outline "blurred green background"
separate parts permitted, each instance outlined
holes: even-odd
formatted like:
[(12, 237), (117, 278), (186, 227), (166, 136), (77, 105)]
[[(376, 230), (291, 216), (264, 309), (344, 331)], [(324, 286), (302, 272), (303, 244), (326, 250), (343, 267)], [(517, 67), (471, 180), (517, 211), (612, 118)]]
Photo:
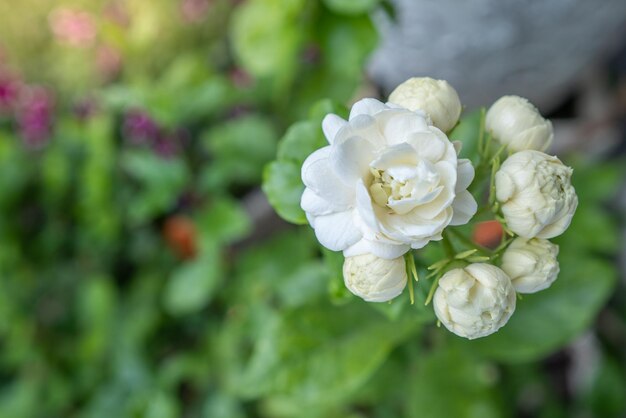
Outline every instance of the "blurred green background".
[[(379, 95), (363, 70), (379, 39), (371, 18), (378, 12), (393, 16), (393, 6), (379, 0), (82, 0), (0, 2), (0, 417), (168, 418), (181, 417), (232, 418), (255, 417), (341, 418), (556, 417), (625, 417), (626, 409), (626, 297), (617, 272), (620, 214), (613, 201), (623, 176), (623, 164), (571, 153), (566, 160), (576, 168), (575, 183), (581, 204), (571, 228), (561, 239), (561, 276), (555, 285), (543, 293), (523, 297), (510, 324), (493, 336), (470, 343), (435, 327), (432, 309), (421, 305), (429, 284), (418, 283), (418, 304), (411, 307), (405, 294), (391, 304), (366, 304), (343, 289), (340, 255), (320, 251), (310, 228), (289, 226), (274, 215), (259, 186), (269, 195), (300, 196), (299, 167), (304, 157), (323, 142), (319, 121), (329, 111), (339, 112), (357, 97)], [(469, 113), (453, 136), (470, 144), (477, 132), (477, 113)], [(289, 220), (302, 221), (300, 208), (272, 202)], [(435, 250), (421, 252), (422, 266), (438, 258)]]

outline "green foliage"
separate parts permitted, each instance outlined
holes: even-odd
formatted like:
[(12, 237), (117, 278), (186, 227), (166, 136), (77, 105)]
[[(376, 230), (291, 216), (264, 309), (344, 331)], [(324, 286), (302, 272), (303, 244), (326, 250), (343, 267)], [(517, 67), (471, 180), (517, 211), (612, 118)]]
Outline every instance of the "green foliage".
[[(289, 0), (209, 1), (207, 10), (194, 9), (191, 18), (183, 12), (186, 2), (27, 1), (0, 5), (0, 46), (22, 82), (55, 87), (50, 137), (36, 148), (24, 144), (16, 114), (0, 114), (0, 417), (155, 418), (194, 417), (221, 418), (340, 418), (566, 416), (574, 410), (590, 416), (623, 417), (626, 361), (621, 344), (626, 315), (619, 293), (607, 304), (617, 280), (612, 258), (619, 246), (618, 221), (605, 207), (624, 175), (620, 165), (577, 161), (574, 179), (580, 200), (579, 210), (561, 244), (561, 276), (549, 290), (520, 299), (513, 319), (497, 334), (474, 342), (463, 341), (436, 327), (432, 306), (423, 306), (431, 284), (426, 267), (444, 257), (441, 247), (430, 246), (415, 254), (420, 280), (415, 285), (415, 305), (405, 293), (391, 303), (367, 304), (348, 292), (343, 282), (343, 255), (320, 248), (310, 227), (289, 227), (268, 214), (259, 187), (280, 216), (295, 224), (307, 223), (300, 206), (302, 163), (312, 152), (326, 145), (320, 122), (328, 112), (347, 117), (345, 106), (364, 85), (363, 67), (378, 38), (370, 17), (389, 2), (376, 0)], [(591, 327), (600, 309), (610, 318), (609, 331), (598, 326), (598, 368), (568, 404), (560, 398), (540, 360), (560, 349)], [(51, 34), (52, 13), (61, 6), (89, 12), (99, 31), (92, 45), (77, 48)], [(462, 158), (476, 155), (480, 112), (467, 115), (450, 135), (463, 143)], [(129, 134), (128, 114), (140, 110), (155, 126), (144, 139)], [(536, 387), (543, 393), (531, 410), (515, 410)], [(107, 51), (120, 59), (110, 74), (102, 66)], [(85, 97), (94, 107), (83, 115), (74, 108)]]

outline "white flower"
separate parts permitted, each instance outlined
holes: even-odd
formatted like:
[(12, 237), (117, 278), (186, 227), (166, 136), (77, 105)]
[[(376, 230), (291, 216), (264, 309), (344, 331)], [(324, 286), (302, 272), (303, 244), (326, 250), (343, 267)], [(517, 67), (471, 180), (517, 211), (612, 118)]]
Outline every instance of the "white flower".
[(559, 247), (544, 239), (536, 238), (532, 239), (516, 238), (509, 246), (504, 253), (502, 259), (502, 269), (511, 278), (514, 288), (521, 293), (534, 293), (548, 288), (557, 278), (559, 271), (559, 265), (557, 258)]
[(516, 294), (510, 279), (504, 271), (492, 265), (477, 262), (466, 267), (451, 270), (442, 276), (433, 300), (435, 313), (437, 317), (446, 328), (457, 335), (470, 339), (480, 338), (492, 334), (506, 324), (515, 309), (516, 303)]
[(534, 150), (545, 151), (550, 145), (554, 138), (552, 123), (548, 120), (543, 118), (535, 106), (526, 99), (518, 96), (503, 96), (490, 107), (486, 115), (486, 129), (501, 143), (507, 146), (510, 151)]
[(401, 294), (407, 283), (407, 276), (404, 258), (400, 257), (390, 260), (381, 258), (371, 254), (365, 254), (351, 257), (346, 257), (343, 267), (344, 282), (347, 288), (354, 294), (369, 302), (384, 302), (392, 299)]
[(496, 197), (501, 204), (502, 210), (508, 227), (515, 233), (525, 238), (551, 238), (559, 235), (565, 231), (569, 225), (576, 209), (579, 200), (571, 183), (572, 168), (563, 165), (558, 158), (550, 156), (538, 151), (528, 150), (516, 153), (505, 160), (495, 177)]
[(460, 100), (458, 95), (454, 88), (445, 80), (438, 80), (427, 77), (415, 77), (409, 79), (397, 87), (389, 96), (389, 102), (393, 103), (413, 111), (420, 110), (424, 111), (431, 119), (434, 125), (445, 133), (449, 131), (458, 123), (462, 108)]
[(333, 114), (327, 115), (322, 124), (323, 130), (330, 144), (316, 151), (307, 158), (302, 167), (302, 178), (306, 188), (302, 196), (301, 205), (321, 244), (331, 250), (344, 252), (345, 257), (369, 253), (389, 260), (398, 257), (412, 248), (421, 248), (432, 240), (439, 240), (445, 226), (466, 224), (476, 211), (476, 202), (466, 189), (473, 179), (474, 170), (469, 160), (457, 160), (455, 148), (443, 132), (427, 123), (427, 117), (422, 113), (388, 106), (374, 99), (364, 99), (353, 105), (348, 122)]

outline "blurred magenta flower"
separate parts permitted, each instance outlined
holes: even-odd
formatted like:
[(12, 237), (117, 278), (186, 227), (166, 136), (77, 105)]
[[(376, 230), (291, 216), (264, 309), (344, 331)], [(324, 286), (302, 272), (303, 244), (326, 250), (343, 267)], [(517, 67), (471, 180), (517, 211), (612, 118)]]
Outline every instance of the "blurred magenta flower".
[(2, 74), (0, 71), (0, 115), (11, 112), (14, 108), (19, 98), (20, 90), (20, 82), (15, 78), (8, 74)]
[(128, 112), (125, 116), (123, 124), (123, 131), (124, 135), (131, 143), (138, 144), (150, 144), (155, 142), (160, 134), (160, 130), (156, 122), (152, 119), (148, 113), (142, 110), (135, 109)]
[(88, 119), (96, 113), (98, 109), (98, 105), (93, 98), (88, 97), (82, 99), (75, 103), (72, 109), (74, 114), (79, 120), (84, 121)]
[(88, 12), (66, 8), (61, 8), (53, 10), (49, 17), (49, 24), (52, 32), (58, 40), (71, 46), (78, 47), (88, 47), (94, 44), (97, 33), (97, 26), (94, 17)]
[(188, 141), (190, 136), (189, 132), (183, 128), (179, 128), (172, 132), (163, 132), (159, 135), (157, 137), (153, 144), (153, 150), (162, 157), (169, 158), (177, 155)]
[(232, 83), (236, 88), (241, 89), (245, 89), (249, 88), (253, 85), (254, 81), (251, 75), (241, 67), (235, 67), (229, 71), (229, 78)]
[(52, 132), (53, 122), (54, 100), (51, 92), (39, 86), (31, 86), (22, 96), (17, 117), (18, 129), (24, 143), (28, 148), (35, 149), (42, 148), (49, 140)]

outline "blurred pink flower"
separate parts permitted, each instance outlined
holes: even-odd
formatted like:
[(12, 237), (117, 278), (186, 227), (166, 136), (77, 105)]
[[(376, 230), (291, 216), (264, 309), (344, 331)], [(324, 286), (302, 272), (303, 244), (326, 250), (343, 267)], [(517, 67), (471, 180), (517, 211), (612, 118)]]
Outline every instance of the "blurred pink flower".
[(122, 66), (122, 57), (118, 50), (112, 47), (105, 45), (98, 46), (96, 53), (96, 66), (102, 78), (106, 81), (115, 78), (120, 71)]
[(25, 91), (21, 98), (21, 102), (17, 117), (18, 129), (24, 143), (28, 148), (35, 149), (42, 148), (49, 140), (52, 132), (53, 122), (54, 101), (51, 92), (41, 87), (36, 86), (32, 86)]
[(110, 1), (105, 7), (103, 14), (105, 18), (114, 23), (122, 27), (127, 27), (130, 25), (131, 19), (125, 4), (121, 1)]
[(210, 4), (208, 0), (181, 0), (180, 5), (181, 12), (184, 20), (190, 23), (197, 23), (203, 21), (205, 18)]
[(78, 10), (74, 10), (66, 8), (61, 8), (53, 11), (49, 17), (49, 24), (52, 31), (56, 38), (60, 41), (76, 47), (88, 47), (94, 44), (97, 33), (97, 29), (95, 20), (91, 14), (87, 12)]

